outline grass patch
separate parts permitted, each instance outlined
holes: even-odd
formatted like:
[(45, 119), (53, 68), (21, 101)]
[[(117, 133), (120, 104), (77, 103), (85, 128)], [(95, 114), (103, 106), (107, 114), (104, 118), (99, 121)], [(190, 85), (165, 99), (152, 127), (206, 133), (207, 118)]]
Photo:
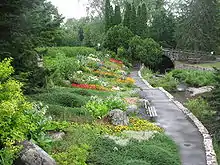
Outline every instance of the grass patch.
[(145, 164), (154, 165), (180, 165), (180, 160), (177, 147), (171, 139), (162, 134), (157, 134), (154, 138), (148, 141), (144, 141), (140, 142), (136, 141), (132, 141), (126, 146), (121, 146), (117, 145), (114, 141), (106, 138), (100, 138), (96, 141), (95, 145), (92, 149), (92, 151), (89, 156), (87, 163), (89, 165), (95, 164), (110, 165), (133, 165), (140, 164), (147, 165)]

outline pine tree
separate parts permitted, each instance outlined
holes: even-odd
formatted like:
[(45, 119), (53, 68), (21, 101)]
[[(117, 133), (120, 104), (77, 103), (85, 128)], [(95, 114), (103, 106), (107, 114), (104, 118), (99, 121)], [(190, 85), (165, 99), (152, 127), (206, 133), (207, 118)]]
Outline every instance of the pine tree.
[(137, 17), (136, 8), (134, 3), (133, 1), (132, 7), (131, 18), (131, 22), (130, 20), (131, 26), (130, 24), (131, 27), (131, 31), (135, 34), (137, 34)]
[(115, 6), (115, 10), (114, 21), (114, 25), (116, 25), (120, 24), (122, 20), (121, 15), (120, 6)]

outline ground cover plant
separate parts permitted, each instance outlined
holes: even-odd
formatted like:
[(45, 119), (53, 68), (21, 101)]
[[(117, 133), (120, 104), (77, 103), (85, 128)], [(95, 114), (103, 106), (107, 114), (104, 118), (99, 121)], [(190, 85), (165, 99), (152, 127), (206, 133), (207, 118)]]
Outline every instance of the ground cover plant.
[[(163, 132), (163, 129), (147, 121), (136, 118), (131, 118), (131, 123), (129, 126), (120, 128), (117, 126), (107, 125), (103, 123), (97, 122), (81, 124), (74, 123), (70, 125), (65, 128), (66, 135), (62, 141), (57, 141), (53, 142), (51, 146), (47, 149), (49, 152), (55, 159), (58, 163), (62, 165), (73, 164), (90, 164), (93, 159), (91, 156), (95, 150), (99, 152), (96, 148), (100, 141), (103, 143), (108, 143), (109, 140), (103, 137), (108, 134), (110, 135), (121, 136), (124, 130), (133, 130), (135, 131), (140, 130), (157, 131), (161, 133), (151, 140), (143, 142), (135, 142), (131, 141), (133, 148), (134, 146), (137, 150), (139, 146), (140, 147), (144, 147), (150, 151), (153, 147), (158, 147), (153, 144), (158, 142), (158, 146), (165, 147), (164, 148), (169, 146), (169, 150), (170, 152), (169, 156), (175, 158), (178, 163), (178, 154), (174, 153), (176, 147), (174, 143), (162, 133)], [(157, 154), (161, 152), (159, 149), (158, 152), (153, 154), (153, 153), (147, 157), (143, 156), (145, 160), (146, 159), (153, 160)], [(103, 150), (107, 150), (104, 155), (108, 152), (108, 148), (112, 148), (112, 143), (111, 145), (107, 145), (103, 146)], [(107, 163), (108, 162), (102, 162), (102, 164), (111, 164), (115, 161)], [(138, 160), (138, 155), (132, 156)], [(124, 157), (123, 153), (117, 158)], [(133, 145), (139, 145), (136, 147)], [(136, 150), (130, 152), (136, 152)], [(166, 161), (165, 159), (161, 162)], [(126, 148), (123, 149), (126, 151)], [(147, 145), (152, 144), (149, 146)]]
[(197, 87), (205, 86), (209, 85), (213, 85), (215, 83), (214, 76), (214, 72), (208, 71), (189, 70), (174, 70), (172, 71), (171, 72), (172, 76), (182, 82), (184, 82), (190, 86)]
[(148, 141), (144, 141), (140, 142), (136, 141), (135, 140), (130, 142), (127, 146), (122, 146), (115, 144), (116, 143), (112, 140), (108, 139), (102, 137), (98, 139), (97, 140), (88, 158), (88, 164), (94, 164), (117, 165), (130, 165), (141, 164), (146, 165), (144, 164), (155, 165), (176, 165), (180, 164), (180, 159), (178, 153), (177, 155), (178, 150), (175, 144), (169, 138), (162, 134), (156, 134), (155, 137)]
[(154, 73), (150, 69), (146, 68), (145, 67), (142, 71), (142, 75), (144, 79), (145, 79), (154, 87), (162, 87), (167, 90), (170, 91), (176, 90), (176, 88), (179, 83), (179, 81), (172, 76), (172, 73), (168, 73), (166, 74), (162, 77), (156, 77)]
[(166, 75), (156, 76), (160, 74), (158, 73), (153, 73), (150, 69), (146, 68), (145, 67), (142, 71), (142, 74), (145, 79), (154, 87), (162, 87), (167, 90), (170, 91), (176, 90), (177, 85), (181, 83), (185, 83), (189, 86), (192, 87), (196, 87), (209, 86), (214, 85), (215, 81), (214, 76), (214, 72), (208, 71), (187, 70), (172, 70), (172, 71), (165, 74)]

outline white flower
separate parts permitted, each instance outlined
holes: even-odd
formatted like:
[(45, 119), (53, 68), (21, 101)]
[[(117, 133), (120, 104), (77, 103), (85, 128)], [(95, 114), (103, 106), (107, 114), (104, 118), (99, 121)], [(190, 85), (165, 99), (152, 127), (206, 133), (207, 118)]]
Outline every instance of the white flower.
[(84, 72), (80, 71), (77, 71), (77, 74), (82, 74)]
[(112, 89), (118, 91), (120, 91), (120, 87), (116, 86), (118, 87), (114, 87), (113, 85)]

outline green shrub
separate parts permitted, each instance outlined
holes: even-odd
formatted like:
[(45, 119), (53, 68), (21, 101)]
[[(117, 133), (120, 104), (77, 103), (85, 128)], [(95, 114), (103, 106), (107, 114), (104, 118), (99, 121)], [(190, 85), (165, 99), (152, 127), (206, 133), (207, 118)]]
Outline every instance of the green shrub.
[(90, 120), (91, 117), (89, 116), (84, 108), (74, 108), (68, 107), (57, 105), (52, 104), (48, 104), (47, 103), (48, 107), (47, 115), (52, 117), (54, 119), (52, 120), (65, 121), (76, 121), (80, 120), (83, 121)]
[(179, 84), (178, 80), (177, 80), (173, 77), (171, 73), (168, 73), (163, 76), (165, 77), (154, 77), (154, 75), (152, 71), (147, 68), (144, 68), (142, 71), (142, 76), (154, 87), (162, 87), (166, 90), (171, 91), (176, 90), (177, 85)]
[(144, 141), (140, 142), (136, 141), (132, 141), (126, 146), (121, 146), (117, 145), (114, 141), (106, 138), (99, 138), (92, 149), (92, 151), (89, 156), (88, 160), (89, 164), (93, 164), (114, 165), (120, 165), (131, 164), (131, 162), (141, 162), (141, 164), (164, 165), (180, 165), (180, 159), (178, 153), (177, 147), (174, 142), (164, 135), (162, 134), (158, 134), (152, 139), (148, 141)]
[(109, 110), (107, 106), (103, 101), (103, 100), (97, 97), (92, 97), (90, 101), (85, 105), (85, 109), (89, 110), (87, 111), (91, 113), (93, 117), (100, 118), (101, 118), (107, 114)]
[(191, 86), (198, 87), (210, 85), (214, 85), (212, 84), (215, 83), (214, 77), (214, 73), (210, 71), (206, 71), (190, 70), (174, 70), (170, 72), (174, 78), (177, 78), (180, 82), (184, 82), (189, 85)]
[(45, 48), (37, 48), (38, 51), (42, 51), (47, 50), (46, 54), (45, 54), (46, 56), (55, 57), (60, 54), (63, 54), (68, 57), (75, 57), (79, 55), (86, 56), (88, 56), (90, 54), (96, 54), (96, 50), (94, 48), (84, 47), (47, 47)]
[(126, 49), (128, 49), (129, 40), (132, 38), (133, 34), (128, 28), (121, 25), (117, 25), (109, 29), (104, 40), (104, 47), (110, 50), (115, 52), (117, 55), (117, 52), (118, 48), (122, 47)]
[(57, 91), (50, 90), (50, 91), (46, 93), (42, 93), (30, 96), (34, 99), (34, 100), (43, 102), (47, 104), (51, 104), (58, 105), (66, 107), (80, 107), (84, 105), (88, 99), (80, 95), (72, 93), (67, 92)]
[(36, 140), (44, 134), (44, 126), (49, 121), (45, 117), (46, 109), (42, 105), (38, 105), (34, 106), (28, 102), (26, 100), (22, 92), (21, 88), (22, 84), (19, 82), (11, 78), (14, 71), (11, 65), (11, 59), (4, 59), (0, 64), (0, 123), (0, 164), (10, 165), (15, 157), (17, 152), (19, 151), (19, 147), (14, 145), (24, 140), (32, 139)]
[(205, 123), (212, 118), (215, 113), (214, 112), (206, 100), (205, 100), (200, 97), (199, 98), (190, 100), (186, 103), (186, 107), (200, 120)]
[(94, 144), (97, 138), (101, 135), (105, 134), (107, 131), (104, 127), (97, 125), (92, 125), (86, 124), (80, 125), (76, 124), (72, 126), (71, 126), (65, 130), (66, 134), (66, 135), (62, 141), (59, 141), (53, 142), (51, 146), (53, 148), (50, 150), (48, 150), (49, 152), (57, 162), (61, 165), (86, 165), (86, 162), (89, 152)]
[(60, 152), (58, 153), (53, 155), (53, 157), (57, 162), (60, 165), (86, 165), (86, 162), (85, 164), (88, 155), (88, 151), (89, 147), (90, 146), (84, 145), (80, 147), (72, 145), (67, 149), (68, 150), (64, 152)]
[(118, 96), (110, 96), (104, 99), (100, 98), (96, 96), (92, 96), (90, 101), (85, 105), (85, 109), (86, 109), (91, 113), (93, 117), (97, 118), (101, 118), (107, 114), (110, 110), (117, 109), (125, 110), (127, 106), (124, 100), (123, 100)]
[(156, 42), (151, 38), (147, 38), (144, 40), (143, 40), (138, 36), (136, 36), (132, 38), (129, 45), (131, 49), (132, 56), (134, 60), (138, 60), (144, 63), (145, 65), (146, 66), (155, 71), (159, 69), (159, 66), (158, 66), (162, 60), (162, 51), (159, 44)]
[(48, 79), (48, 83), (51, 83), (56, 85), (60, 85), (63, 80), (67, 80), (72, 74), (80, 68), (80, 66), (76, 59), (74, 58), (67, 57), (63, 54), (56, 54), (58, 55), (54, 58), (48, 57), (45, 58), (45, 62), (44, 63), (47, 70), (48, 68), (49, 74)]

